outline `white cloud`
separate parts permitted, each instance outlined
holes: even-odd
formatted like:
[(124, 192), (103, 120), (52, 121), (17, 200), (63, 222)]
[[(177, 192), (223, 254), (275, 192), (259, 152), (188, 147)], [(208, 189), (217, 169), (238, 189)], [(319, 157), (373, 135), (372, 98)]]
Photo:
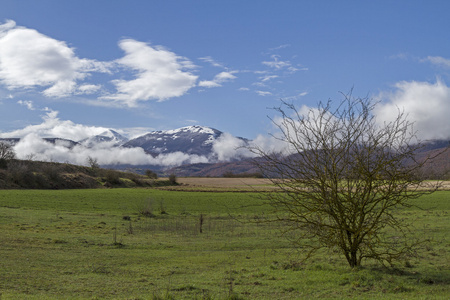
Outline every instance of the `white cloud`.
[(217, 82), (216, 83), (213, 79), (212, 81), (200, 81), (198, 85), (201, 87), (211, 88), (216, 87), (221, 87), (222, 85)]
[(135, 106), (138, 101), (145, 101), (153, 99), (161, 101), (174, 97), (178, 97), (183, 95), (194, 86), (198, 77), (184, 70), (188, 68), (192, 68), (193, 64), (185, 58), (176, 55), (176, 54), (161, 47), (152, 47), (148, 44), (131, 39), (125, 39), (119, 42), (119, 47), (125, 52), (125, 56), (116, 61), (120, 65), (126, 68), (132, 69), (136, 72), (135, 79), (129, 80), (115, 80), (111, 82), (116, 86), (117, 93), (111, 95), (103, 96), (102, 99), (112, 100), (120, 102), (129, 106)]
[(448, 59), (438, 56), (429, 56), (423, 60), (426, 61), (427, 61), (435, 65), (443, 67), (450, 68), (450, 59)]
[(10, 89), (44, 87), (43, 94), (50, 97), (62, 97), (70, 95), (76, 90), (77, 82), (86, 78), (90, 72), (108, 72), (107, 64), (91, 60), (77, 58), (73, 49), (67, 46), (65, 42), (56, 40), (42, 34), (33, 29), (17, 26), (14, 21), (8, 21), (0, 27), (0, 82)]
[(255, 82), (251, 84), (254, 86), (263, 87), (267, 87), (267, 84), (266, 84), (262, 82)]
[(397, 53), (399, 54), (392, 55), (388, 58), (393, 59), (395, 59), (406, 60), (410, 58), (410, 55), (407, 53)]
[(283, 61), (279, 60), (280, 55), (273, 55), (270, 57), (274, 60), (270, 61), (264, 61), (261, 63), (270, 67), (278, 70), (284, 68), (291, 67), (291, 63), (288, 61)]
[(236, 78), (236, 76), (232, 74), (237, 72), (235, 71), (231, 72), (227, 72), (225, 71), (216, 75), (212, 81), (200, 81), (198, 85), (202, 87), (212, 88), (213, 87), (218, 87), (222, 86), (223, 85), (221, 84), (234, 79)]
[(267, 91), (258, 91), (260, 90), (256, 91), (257, 94), (261, 96), (268, 96), (272, 95), (272, 93)]
[(214, 60), (211, 56), (206, 56), (208, 57), (203, 57), (199, 58), (199, 59), (212, 65), (212, 66), (226, 69), (226, 67), (221, 63)]
[(131, 148), (109, 147), (109, 145), (101, 144), (94, 148), (87, 148), (81, 145), (78, 145), (72, 148), (68, 148), (64, 145), (59, 143), (54, 144), (44, 140), (36, 134), (29, 134), (22, 139), (13, 147), (19, 159), (25, 159), (31, 157), (35, 160), (45, 161), (66, 162), (81, 165), (86, 165), (89, 156), (97, 160), (99, 164), (103, 165), (110, 164), (130, 164), (134, 165), (141, 164), (146, 164), (159, 165), (168, 167), (180, 165), (182, 163), (191, 163), (208, 162), (205, 157), (194, 155), (190, 155), (179, 152), (172, 153), (155, 157), (148, 154), (141, 148)]
[(235, 137), (230, 134), (224, 132), (219, 138), (214, 141), (213, 148), (214, 153), (216, 154), (219, 161), (229, 161), (233, 159), (251, 156), (251, 154), (246, 148), (242, 148), (247, 144), (243, 140)]
[(35, 110), (34, 105), (33, 107), (33, 102), (31, 101), (27, 101), (20, 100), (16, 102), (19, 104), (25, 106), (30, 110)]
[(69, 120), (60, 120), (57, 116), (59, 111), (54, 111), (46, 108), (47, 113), (42, 117), (43, 121), (41, 124), (34, 125), (30, 125), (22, 129), (9, 132), (0, 133), (1, 138), (22, 138), (30, 134), (33, 134), (40, 137), (55, 137), (69, 139), (74, 141), (78, 141), (94, 135), (98, 135), (109, 129), (108, 128), (102, 127), (88, 126), (75, 123)]
[(31, 157), (35, 160), (44, 161), (67, 162), (79, 165), (86, 165), (89, 157), (96, 159), (99, 164), (103, 165), (120, 164), (143, 165), (157, 165), (165, 167), (172, 167), (180, 165), (184, 163), (207, 163), (209, 159), (203, 156), (185, 154), (181, 152), (177, 152), (165, 154), (154, 157), (148, 154), (141, 148), (131, 148), (113, 147), (108, 143), (102, 143), (93, 148), (87, 148), (82, 145), (77, 145), (73, 148), (69, 148), (63, 143), (56, 143), (54, 144), (44, 140), (36, 134), (30, 133), (21, 139), (14, 147), (16, 154), (19, 159), (27, 159)]
[(274, 51), (289, 47), (292, 45), (289, 44), (284, 44), (273, 48), (269, 48), (269, 51)]
[(415, 122), (414, 127), (418, 132), (418, 137), (423, 140), (430, 139), (443, 139), (450, 138), (450, 124), (449, 120), (450, 112), (450, 88), (444, 83), (438, 80), (436, 83), (420, 82), (413, 81), (407, 82), (405, 81), (397, 83), (393, 92), (387, 93), (381, 93), (378, 98), (385, 101), (376, 106), (375, 112), (378, 122), (382, 123), (386, 121), (391, 121), (395, 119), (400, 111), (404, 110), (408, 115), (409, 120)]
[(268, 80), (274, 79), (280, 77), (277, 75), (265, 75), (267, 76), (260, 77), (260, 80), (263, 82), (270, 81)]
[(80, 85), (78, 88), (77, 93), (82, 94), (91, 94), (96, 92), (100, 90), (101, 89), (101, 85), (87, 84), (83, 84), (85, 85)]
[[(273, 136), (263, 135), (258, 135), (256, 139), (255, 139), (251, 142), (250, 147), (255, 147), (263, 151), (263, 153), (278, 153), (289, 154), (291, 153), (287, 150), (289, 149), (289, 145), (287, 143), (283, 142), (275, 137), (277, 135)], [(277, 132), (277, 133), (279, 137), (279, 133)], [(255, 155), (258, 154), (257, 152)]]
[(283, 97), (281, 98), (285, 101), (290, 100), (296, 100), (309, 94), (307, 93), (309, 92), (302, 92), (296, 95), (290, 96), (288, 96)]

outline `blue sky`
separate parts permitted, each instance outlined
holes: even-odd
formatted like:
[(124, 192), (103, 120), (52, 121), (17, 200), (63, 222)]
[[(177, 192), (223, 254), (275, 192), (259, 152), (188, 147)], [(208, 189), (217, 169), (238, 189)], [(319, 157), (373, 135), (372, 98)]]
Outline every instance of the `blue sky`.
[(450, 87), (450, 41), (448, 37), (450, 1), (154, 1), (83, 0), (71, 1), (32, 1), (0, 0), (0, 137), (22, 136), (34, 131), (42, 135), (66, 134), (68, 138), (83, 137), (82, 131), (98, 133), (105, 128), (122, 129), (121, 133), (131, 136), (153, 130), (167, 130), (192, 125), (209, 126), (234, 135), (253, 139), (270, 131), (272, 127), (267, 115), (274, 114), (269, 108), (279, 105), (281, 98), (300, 106), (314, 107), (318, 101), (341, 98), (339, 92), (347, 92), (353, 87), (355, 96), (370, 96), (380, 101), (379, 116), (388, 118), (399, 107), (406, 109), (426, 138), (448, 138), (450, 134)]

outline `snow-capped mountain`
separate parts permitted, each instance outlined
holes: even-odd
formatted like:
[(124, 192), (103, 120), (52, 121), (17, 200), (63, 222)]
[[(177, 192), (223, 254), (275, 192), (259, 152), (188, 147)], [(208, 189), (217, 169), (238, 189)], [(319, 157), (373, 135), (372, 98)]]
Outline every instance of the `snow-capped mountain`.
[(220, 131), (212, 128), (201, 126), (189, 126), (173, 130), (151, 132), (137, 138), (130, 140), (123, 145), (123, 147), (138, 147), (143, 148), (146, 152), (155, 156), (162, 154), (172, 153), (177, 151), (192, 155), (206, 156), (207, 157), (211, 154), (214, 141), (220, 137), (223, 133)]
[(117, 132), (111, 129), (108, 130), (98, 135), (92, 136), (83, 140), (79, 141), (79, 143), (86, 147), (91, 148), (92, 148), (102, 143), (107, 143), (111, 146), (120, 146), (127, 142), (129, 140), (128, 139)]
[[(114, 130), (109, 129), (100, 134), (91, 136), (82, 140), (76, 141), (61, 137), (41, 138), (42, 141), (48, 142), (56, 146), (60, 146), (71, 149), (77, 146), (88, 149), (137, 148), (141, 148), (147, 153), (155, 157), (161, 154), (182, 153), (188, 155), (195, 155), (207, 158), (214, 158), (214, 146), (221, 137), (231, 137), (231, 135), (224, 134), (223, 132), (213, 128), (202, 126), (188, 126), (172, 130), (158, 131), (154, 131), (129, 140)], [(0, 138), (0, 141), (6, 142), (14, 146), (24, 139), (22, 138)], [(249, 141), (243, 138), (235, 138), (244, 144)], [(29, 143), (36, 142), (36, 137)]]

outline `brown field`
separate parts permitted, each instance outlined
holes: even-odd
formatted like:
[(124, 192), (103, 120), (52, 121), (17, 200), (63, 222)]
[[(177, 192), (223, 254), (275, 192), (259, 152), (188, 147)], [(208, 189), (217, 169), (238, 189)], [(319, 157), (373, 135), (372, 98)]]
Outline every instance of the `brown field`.
[[(202, 177), (181, 177), (176, 180), (181, 185), (177, 186), (164, 187), (163, 189), (177, 190), (198, 191), (239, 191), (244, 192), (267, 191), (272, 191), (275, 187), (269, 179), (253, 178), (236, 178)], [(442, 181), (440, 190), (450, 190), (450, 181)], [(427, 182), (424, 182), (426, 187)]]
[(205, 177), (181, 177), (176, 180), (181, 185), (177, 186), (164, 187), (164, 189), (176, 190), (205, 191), (232, 191), (251, 192), (269, 190), (275, 188), (269, 179), (253, 178), (223, 178), (219, 177), (215, 178)]
[(253, 178), (204, 178), (187, 177), (183, 178), (179, 178), (178, 181), (180, 183), (193, 186), (218, 187), (240, 187), (259, 186), (263, 185), (267, 186), (272, 184), (269, 179)]

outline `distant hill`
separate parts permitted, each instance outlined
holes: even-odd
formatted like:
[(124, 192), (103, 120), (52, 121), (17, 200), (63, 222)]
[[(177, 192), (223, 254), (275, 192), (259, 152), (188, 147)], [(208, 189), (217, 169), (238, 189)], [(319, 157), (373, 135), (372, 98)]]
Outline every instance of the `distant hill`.
[(443, 142), (441, 147), (430, 147), (429, 150), (423, 151), (418, 153), (416, 157), (417, 161), (422, 161), (427, 158), (432, 158), (423, 166), (422, 171), (425, 177), (431, 179), (439, 179), (450, 180), (450, 148), (448, 147), (448, 143)]
[(166, 173), (173, 174), (180, 177), (187, 177), (191, 176), (198, 177), (222, 177), (227, 174), (241, 175), (250, 174), (255, 174), (259, 173), (259, 169), (254, 165), (250, 159), (245, 160), (230, 162), (208, 163), (185, 165), (173, 168), (165, 171)]
[[(180, 177), (196, 176), (203, 177), (220, 177), (225, 175), (228, 173), (232, 173), (236, 175), (255, 174), (259, 172), (258, 168), (252, 163), (252, 159), (239, 160), (241, 161), (230, 162), (208, 163), (184, 165), (169, 169), (164, 172), (174, 174)], [(450, 180), (450, 142), (443, 140), (434, 140), (424, 143), (423, 147), (416, 153), (416, 158), (419, 162), (429, 157), (434, 159), (429, 159), (422, 169), (423, 174), (426, 178), (433, 179), (439, 179)]]
[(6, 168), (0, 168), (0, 189), (73, 189), (96, 188), (131, 187), (148, 187), (174, 184), (168, 180), (154, 180), (147, 177), (133, 173), (114, 170), (73, 165), (65, 163), (45, 162), (22, 160), (9, 160)]

